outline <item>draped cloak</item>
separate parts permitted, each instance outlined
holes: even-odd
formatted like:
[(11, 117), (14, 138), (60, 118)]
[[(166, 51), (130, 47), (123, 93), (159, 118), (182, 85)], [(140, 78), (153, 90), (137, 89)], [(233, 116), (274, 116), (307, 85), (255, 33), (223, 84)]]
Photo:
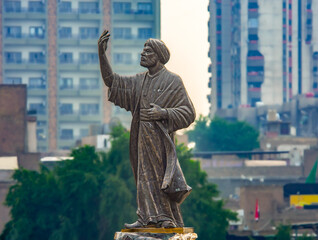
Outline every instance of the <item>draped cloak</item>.
[[(141, 73), (134, 76), (121, 76), (114, 73), (114, 77), (112, 85), (109, 89), (109, 100), (116, 105), (121, 107), (132, 113), (132, 118), (130, 140), (130, 160), (137, 187), (137, 210), (138, 220), (144, 225), (167, 220), (173, 221), (177, 226), (182, 227), (183, 223), (179, 208), (179, 204), (183, 201), (192, 189), (187, 185), (177, 158), (173, 137), (175, 131), (189, 126), (195, 120), (195, 111), (192, 103), (179, 76), (169, 71), (165, 67), (151, 77), (148, 72)], [(168, 114), (168, 119), (157, 121), (140, 121), (140, 109), (144, 108), (149, 109), (151, 102), (167, 110)], [(163, 190), (162, 185), (165, 181), (169, 187)]]

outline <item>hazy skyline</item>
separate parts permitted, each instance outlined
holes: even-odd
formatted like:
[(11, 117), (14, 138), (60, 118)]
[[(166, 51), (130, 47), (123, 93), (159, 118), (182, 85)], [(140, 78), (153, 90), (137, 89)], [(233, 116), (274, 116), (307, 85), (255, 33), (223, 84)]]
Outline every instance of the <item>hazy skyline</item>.
[(210, 62), (208, 55), (209, 44), (208, 39), (208, 26), (209, 12), (207, 11), (209, 0), (161, 0), (161, 38), (166, 44), (171, 52), (171, 56), (170, 60), (167, 64), (167, 68), (181, 76), (194, 105), (198, 116), (201, 114), (206, 116), (209, 112), (209, 104), (207, 100), (207, 96), (211, 90), (208, 87), (208, 80), (210, 75), (207, 70)]

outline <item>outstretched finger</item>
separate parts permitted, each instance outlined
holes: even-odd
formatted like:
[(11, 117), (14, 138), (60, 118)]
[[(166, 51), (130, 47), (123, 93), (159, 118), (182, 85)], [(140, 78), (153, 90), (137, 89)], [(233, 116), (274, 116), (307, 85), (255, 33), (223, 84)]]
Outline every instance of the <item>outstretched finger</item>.
[(104, 41), (109, 39), (109, 36), (105, 36), (101, 38), (100, 41)]
[(109, 32), (106, 28), (101, 35), (102, 36), (108, 34), (109, 34)]
[(108, 30), (104, 30), (104, 31), (101, 35), (99, 39), (99, 40), (106, 36), (108, 36), (109, 38), (110, 34)]

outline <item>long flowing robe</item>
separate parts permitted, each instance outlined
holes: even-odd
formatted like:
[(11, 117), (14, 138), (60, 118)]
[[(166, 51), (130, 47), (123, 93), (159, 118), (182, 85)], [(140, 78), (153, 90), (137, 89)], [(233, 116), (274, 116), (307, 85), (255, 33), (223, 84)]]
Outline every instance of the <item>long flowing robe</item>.
[[(133, 117), (131, 125), (130, 148), (130, 159), (137, 187), (137, 202), (138, 206), (137, 213), (140, 222), (145, 225), (167, 220), (173, 221), (177, 226), (182, 227), (183, 223), (179, 208), (179, 204), (183, 201), (192, 189), (187, 185), (177, 158), (173, 137), (175, 131), (189, 126), (195, 120), (195, 111), (192, 103), (179, 76), (164, 68), (151, 77), (148, 72), (141, 73), (130, 77), (114, 74), (114, 79), (112, 85), (109, 89), (109, 100), (115, 104), (131, 112)], [(140, 109), (146, 109), (150, 108), (150, 103), (154, 103), (167, 110), (168, 114), (168, 119), (157, 121), (140, 121)], [(168, 188), (164, 189), (162, 187), (163, 183), (167, 183)]]

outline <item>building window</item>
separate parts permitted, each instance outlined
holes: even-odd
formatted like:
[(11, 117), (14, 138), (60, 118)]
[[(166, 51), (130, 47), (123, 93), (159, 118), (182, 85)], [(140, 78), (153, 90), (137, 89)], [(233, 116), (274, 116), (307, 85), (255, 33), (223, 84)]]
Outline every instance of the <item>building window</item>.
[(41, 1), (29, 1), (28, 7), (28, 11), (31, 12), (36, 12), (43, 13), (44, 11), (44, 3)]
[(20, 52), (5, 52), (5, 62), (10, 64), (11, 63), (18, 63), (18, 64), (22, 63), (22, 53)]
[(46, 87), (46, 83), (45, 79), (41, 78), (29, 78), (29, 83), (28, 88), (31, 89), (45, 89)]
[(257, 9), (258, 7), (258, 3), (256, 2), (249, 2), (248, 4), (248, 8), (251, 9)]
[(5, 27), (4, 31), (5, 37), (10, 38), (20, 38), (22, 37), (22, 33), (21, 26), (7, 26), (9, 27)]
[(138, 3), (137, 6), (137, 14), (152, 14), (153, 12), (152, 3)]
[(113, 5), (113, 10), (114, 14), (130, 14), (132, 13), (131, 8), (131, 3), (125, 2), (114, 2)]
[(36, 114), (43, 115), (45, 114), (45, 105), (42, 103), (31, 103), (29, 106), (29, 111), (35, 112)]
[(22, 79), (18, 77), (9, 77), (4, 79), (4, 84), (22, 84)]
[(258, 35), (256, 34), (250, 34), (252, 35), (248, 35), (249, 42), (250, 41), (258, 41)]
[(5, 11), (8, 12), (21, 12), (21, 1), (17, 1), (5, 0), (4, 3)]
[(73, 129), (62, 129), (61, 132), (60, 139), (67, 140), (72, 140), (74, 138), (73, 133)]
[(45, 140), (46, 138), (45, 132), (44, 129), (36, 129), (36, 132), (37, 140)]
[(248, 66), (247, 68), (247, 72), (264, 72), (264, 67), (262, 66)]
[(70, 27), (61, 27), (59, 30), (59, 37), (62, 39), (68, 38), (72, 38), (72, 28)]
[(99, 37), (98, 34), (99, 36), (99, 29), (94, 27), (81, 27), (80, 30), (80, 39), (95, 39)]
[(131, 39), (132, 37), (131, 32), (131, 28), (114, 28), (114, 38), (117, 39)]
[(65, 104), (61, 104), (60, 107), (60, 114), (62, 115), (73, 114), (73, 104), (67, 103), (63, 103)]
[(60, 88), (61, 90), (66, 89), (73, 89), (73, 79), (71, 78), (64, 78), (60, 79)]
[(33, 26), (29, 28), (29, 36), (33, 38), (44, 38), (44, 31), (43, 27), (39, 26)]
[(98, 54), (96, 53), (80, 53), (80, 63), (83, 64), (87, 64), (98, 63)]
[(131, 53), (115, 53), (114, 56), (114, 64), (131, 64), (132, 62), (132, 57)]
[(98, 2), (79, 2), (79, 13), (99, 13), (99, 6)]
[(80, 84), (79, 86), (81, 90), (86, 89), (97, 89), (99, 88), (99, 84), (98, 84), (99, 82), (97, 78), (80, 78)]
[(254, 82), (252, 83), (248, 83), (248, 88), (261, 88), (262, 82)]
[(63, 1), (59, 3), (59, 12), (62, 13), (70, 13), (72, 12), (72, 8), (71, 1)]
[(46, 126), (46, 121), (37, 121), (36, 124), (37, 122), (37, 127), (40, 127), (43, 126), (41, 127)]
[(73, 54), (69, 52), (64, 52), (66, 53), (61, 53), (59, 57), (60, 61), (60, 63), (73, 63)]
[(147, 39), (152, 37), (152, 28), (139, 28), (138, 31), (138, 38), (141, 39)]
[(30, 52), (29, 55), (29, 62), (32, 63), (43, 63), (41, 64), (45, 63), (45, 54), (42, 52)]
[(88, 103), (90, 104), (80, 104), (80, 114), (83, 115), (94, 115), (99, 114), (99, 104), (94, 104)]
[[(249, 57), (254, 56), (258, 56), (263, 57), (263, 55), (257, 50), (251, 50), (250, 52), (249, 50), (247, 56)], [(251, 34), (250, 36), (252, 36)]]

